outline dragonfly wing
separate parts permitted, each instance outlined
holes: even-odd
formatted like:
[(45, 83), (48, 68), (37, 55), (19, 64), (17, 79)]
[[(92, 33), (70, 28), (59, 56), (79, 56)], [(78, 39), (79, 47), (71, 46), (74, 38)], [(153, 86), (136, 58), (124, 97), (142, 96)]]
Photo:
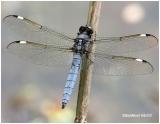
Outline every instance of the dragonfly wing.
[(6, 16), (3, 20), (4, 23), (10, 27), (13, 31), (18, 33), (21, 36), (26, 38), (26, 40), (44, 44), (49, 45), (62, 46), (72, 46), (73, 44), (73, 39), (63, 34), (57, 32), (53, 30), (39, 24), (26, 18), (16, 15), (8, 15), (10, 16)]
[(62, 47), (55, 47), (51, 45), (45, 45), (28, 41), (13, 41), (15, 42), (11, 42), (7, 47), (8, 50), (12, 53), (26, 60), (28, 60), (35, 64), (49, 66), (65, 66), (70, 65), (72, 60), (73, 54), (71, 49), (70, 48)]
[(95, 43), (96, 43), (96, 51), (99, 52), (99, 51), (105, 53), (113, 55), (114, 54), (118, 54), (128, 52), (133, 52), (143, 50), (154, 46), (157, 45), (158, 41), (158, 39), (154, 36), (150, 34), (135, 34), (137, 35), (132, 35), (120, 37), (104, 38), (97, 39)]
[(101, 54), (95, 54), (95, 58), (94, 65), (95, 68), (94, 71), (96, 74), (109, 75), (137, 75), (148, 74), (152, 72), (153, 72), (153, 66), (148, 62), (144, 60), (136, 58), (120, 56), (116, 56)]

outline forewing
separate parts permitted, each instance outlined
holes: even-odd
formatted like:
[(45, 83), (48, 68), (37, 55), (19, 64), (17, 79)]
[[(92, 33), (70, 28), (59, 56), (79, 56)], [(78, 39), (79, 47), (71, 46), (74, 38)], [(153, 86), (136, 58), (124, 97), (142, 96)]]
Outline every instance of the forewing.
[(29, 41), (15, 41), (11, 43), (6, 48), (12, 53), (19, 57), (31, 62), (35, 64), (49, 66), (67, 66), (71, 64), (73, 54), (71, 49), (64, 47), (55, 47), (51, 45), (45, 45), (36, 43)]
[(96, 51), (98, 52), (102, 52), (107, 54), (111, 54), (111, 55), (123, 53), (129, 52), (133, 52), (143, 50), (156, 46), (158, 42), (158, 39), (154, 36), (150, 34), (135, 34), (137, 35), (132, 35), (120, 37), (104, 38), (97, 39), (95, 43), (96, 43)]
[(110, 75), (139, 75), (148, 74), (152, 72), (153, 72), (153, 66), (148, 62), (144, 60), (136, 58), (120, 56), (116, 56), (101, 54), (95, 54), (94, 68), (94, 72), (95, 74)]
[(16, 15), (8, 15), (10, 16), (6, 16), (3, 20), (3, 22), (11, 28), (15, 32), (16, 32), (27, 40), (29, 41), (33, 41), (37, 43), (45, 44), (46, 45), (63, 46), (69, 46), (69, 47), (73, 45), (73, 39), (63, 34), (57, 32), (53, 30), (39, 24), (26, 18)]

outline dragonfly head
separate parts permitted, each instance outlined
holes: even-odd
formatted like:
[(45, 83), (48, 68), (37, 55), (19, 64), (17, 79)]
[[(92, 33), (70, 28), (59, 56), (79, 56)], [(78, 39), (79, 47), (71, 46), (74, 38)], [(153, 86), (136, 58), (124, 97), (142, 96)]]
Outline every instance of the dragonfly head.
[(91, 27), (86, 26), (82, 26), (79, 28), (79, 32), (80, 34), (85, 33), (91, 37), (91, 36), (93, 33), (93, 31)]

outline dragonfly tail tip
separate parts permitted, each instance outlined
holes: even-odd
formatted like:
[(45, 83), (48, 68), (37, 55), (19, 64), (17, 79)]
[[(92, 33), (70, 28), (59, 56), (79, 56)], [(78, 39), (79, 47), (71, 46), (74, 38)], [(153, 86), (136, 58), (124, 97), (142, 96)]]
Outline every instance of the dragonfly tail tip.
[(62, 102), (62, 108), (63, 110), (66, 106), (66, 103)]

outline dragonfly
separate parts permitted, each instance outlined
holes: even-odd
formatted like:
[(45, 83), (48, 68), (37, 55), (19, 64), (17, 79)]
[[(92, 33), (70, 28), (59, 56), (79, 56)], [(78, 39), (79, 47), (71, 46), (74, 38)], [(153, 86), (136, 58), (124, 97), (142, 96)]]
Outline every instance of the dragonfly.
[[(71, 37), (62, 33), (57, 32), (51, 29), (36, 22), (30, 20), (24, 17), (17, 15), (8, 15), (2, 20), (5, 24), (19, 34), (25, 36), (26, 39), (14, 41), (8, 44), (7, 48), (10, 52), (15, 54), (36, 64), (44, 65), (49, 66), (55, 66), (59, 65), (61, 67), (71, 66), (68, 75), (65, 85), (64, 91), (62, 99), (62, 108), (64, 108), (70, 100), (71, 96), (77, 80), (82, 63), (82, 57), (87, 56), (89, 54), (93, 54), (94, 60), (89, 59), (94, 65), (94, 74), (107, 75), (113, 75), (117, 76), (124, 75), (138, 75), (147, 74), (153, 72), (154, 68), (148, 61), (138, 58), (122, 56), (120, 55), (121, 53), (132, 52), (143, 50), (156, 46), (158, 42), (158, 40), (154, 35), (150, 34), (137, 34), (118, 37), (98, 37), (94, 40), (91, 39), (93, 32), (92, 28), (89, 26), (82, 26), (80, 27), (76, 37)], [(96, 47), (94, 53), (89, 52), (89, 48), (93, 43)]]

